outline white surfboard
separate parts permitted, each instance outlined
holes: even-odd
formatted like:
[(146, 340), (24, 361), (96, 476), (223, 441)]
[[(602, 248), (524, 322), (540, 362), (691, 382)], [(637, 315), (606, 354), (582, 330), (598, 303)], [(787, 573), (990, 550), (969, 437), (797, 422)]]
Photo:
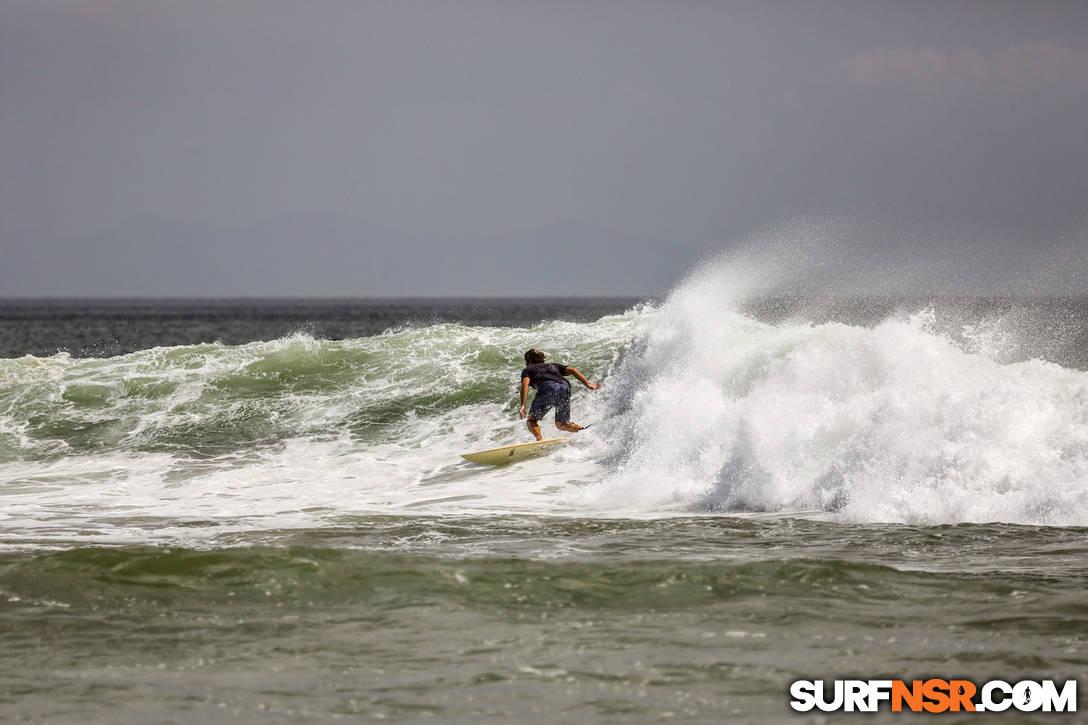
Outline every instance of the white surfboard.
[(486, 465), (501, 465), (542, 455), (548, 452), (568, 438), (562, 437), (497, 448), (471, 453), (462, 454), (463, 458), (471, 462)]

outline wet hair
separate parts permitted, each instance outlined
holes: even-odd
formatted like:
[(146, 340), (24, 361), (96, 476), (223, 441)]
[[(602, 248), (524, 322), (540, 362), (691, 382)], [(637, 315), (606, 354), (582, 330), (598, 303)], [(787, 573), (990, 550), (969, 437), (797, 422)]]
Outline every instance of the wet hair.
[(545, 354), (541, 351), (535, 348), (528, 351), (524, 354), (524, 360), (527, 365), (535, 364), (544, 362), (545, 358)]

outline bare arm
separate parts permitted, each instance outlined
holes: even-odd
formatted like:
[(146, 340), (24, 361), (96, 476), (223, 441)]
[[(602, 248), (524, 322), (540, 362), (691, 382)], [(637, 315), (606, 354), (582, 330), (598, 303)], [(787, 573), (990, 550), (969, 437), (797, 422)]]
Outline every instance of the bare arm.
[(567, 366), (567, 374), (574, 376), (577, 380), (590, 390), (596, 390), (601, 387), (600, 383), (592, 382), (588, 381), (586, 377), (579, 371), (575, 368)]
[(526, 418), (526, 413), (525, 404), (530, 381), (529, 377), (522, 377), (520, 384), (520, 393), (519, 416), (521, 418)]

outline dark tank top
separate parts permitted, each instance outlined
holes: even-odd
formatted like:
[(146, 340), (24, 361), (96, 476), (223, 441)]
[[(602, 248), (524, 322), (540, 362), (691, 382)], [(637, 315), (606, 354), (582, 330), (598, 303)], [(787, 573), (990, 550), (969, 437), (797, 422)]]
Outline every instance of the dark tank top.
[(545, 362), (525, 366), (518, 380), (528, 377), (530, 380), (530, 386), (535, 389), (538, 388), (539, 383), (546, 380), (570, 385), (564, 376), (567, 374), (568, 367), (562, 364)]

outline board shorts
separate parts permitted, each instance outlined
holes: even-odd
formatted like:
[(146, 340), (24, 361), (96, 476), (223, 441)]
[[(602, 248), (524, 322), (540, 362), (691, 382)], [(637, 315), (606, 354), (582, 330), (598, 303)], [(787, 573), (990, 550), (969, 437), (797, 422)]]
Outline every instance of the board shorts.
[(538, 420), (542, 419), (551, 408), (555, 407), (555, 422), (570, 423), (570, 405), (571, 389), (570, 384), (544, 380), (540, 382), (529, 412), (529, 417)]

